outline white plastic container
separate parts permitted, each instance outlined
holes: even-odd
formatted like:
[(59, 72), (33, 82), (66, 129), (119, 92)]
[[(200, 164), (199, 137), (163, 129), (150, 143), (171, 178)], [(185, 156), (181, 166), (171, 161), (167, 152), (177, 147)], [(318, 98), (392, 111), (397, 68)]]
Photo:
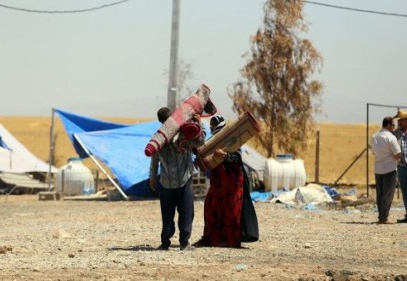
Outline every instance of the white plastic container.
[(291, 154), (279, 154), (275, 159), (271, 158), (267, 159), (264, 171), (264, 183), (266, 191), (275, 191), (279, 189), (290, 190), (305, 185), (306, 181), (306, 173), (303, 160), (299, 159), (294, 160)]
[(56, 191), (63, 194), (67, 196), (78, 195), (90, 194), (95, 193), (95, 187), (94, 178), (92, 173), (89, 168), (85, 166), (80, 158), (69, 158), (68, 163), (60, 168), (56, 176)]

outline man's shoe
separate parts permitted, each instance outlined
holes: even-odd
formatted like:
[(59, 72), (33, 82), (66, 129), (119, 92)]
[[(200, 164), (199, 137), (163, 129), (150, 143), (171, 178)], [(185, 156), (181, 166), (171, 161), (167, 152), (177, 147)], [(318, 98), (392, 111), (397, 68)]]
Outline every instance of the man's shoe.
[(407, 223), (407, 218), (403, 218), (405, 219), (399, 219), (398, 218), (397, 223)]
[(195, 250), (195, 247), (191, 246), (189, 243), (185, 245), (180, 245), (180, 250), (183, 251), (191, 251)]
[(379, 219), (378, 224), (392, 224), (390, 221), (386, 220), (380, 220)]
[(168, 251), (169, 249), (169, 247), (167, 246), (161, 245), (155, 249), (163, 251)]

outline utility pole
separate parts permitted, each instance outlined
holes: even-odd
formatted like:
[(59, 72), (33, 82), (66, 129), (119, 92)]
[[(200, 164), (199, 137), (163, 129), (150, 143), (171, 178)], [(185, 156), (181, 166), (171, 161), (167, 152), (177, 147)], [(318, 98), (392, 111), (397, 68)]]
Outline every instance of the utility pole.
[(316, 146), (315, 163), (315, 183), (319, 183), (319, 174), (320, 156), (320, 131), (319, 126), (318, 124), (318, 128), (316, 132)]
[(178, 97), (178, 52), (179, 30), (180, 4), (180, 0), (173, 0), (172, 18), (171, 37), (170, 63), (169, 80), (168, 90), (167, 97), (167, 107), (173, 110), (177, 107)]

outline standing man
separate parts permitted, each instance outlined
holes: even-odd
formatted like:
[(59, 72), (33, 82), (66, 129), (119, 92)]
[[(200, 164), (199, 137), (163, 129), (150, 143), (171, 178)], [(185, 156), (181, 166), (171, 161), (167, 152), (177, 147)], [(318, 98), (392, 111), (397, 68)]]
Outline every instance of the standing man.
[(399, 142), (401, 150), (401, 157), (397, 169), (398, 173), (398, 177), (402, 193), (403, 200), (406, 213), (404, 218), (396, 221), (399, 223), (407, 223), (407, 113), (403, 112), (399, 114), (399, 118), (398, 123), (400, 131), (400, 137)]
[[(160, 175), (159, 179), (162, 187), (159, 192), (162, 221), (161, 244), (158, 248), (160, 250), (168, 250), (171, 243), (170, 239), (175, 234), (175, 225), (174, 221), (175, 211), (178, 210), (178, 223), (180, 250), (185, 250), (190, 248), (189, 240), (192, 232), (192, 226), (194, 215), (194, 197), (192, 181), (192, 176), (196, 171), (192, 158), (192, 150), (204, 143), (205, 139), (205, 133), (203, 125), (200, 121), (200, 116), (196, 114), (192, 119), (199, 124), (201, 131), (198, 137), (185, 141), (181, 150), (175, 140), (182, 138), (180, 131), (156, 154), (152, 156), (150, 166), (150, 188), (156, 189), (158, 174), (158, 168), (160, 165)], [(164, 123), (171, 115), (171, 111), (168, 107), (163, 107), (158, 110), (157, 115), (159, 122)]]
[(398, 110), (396, 115), (392, 117), (394, 118), (393, 119), (397, 120), (397, 127), (393, 132), (393, 133), (396, 137), (398, 141), (399, 141), (401, 137), (400, 118), (403, 115), (407, 114), (407, 113), (401, 110)]
[(395, 126), (392, 116), (386, 116), (382, 122), (382, 129), (373, 135), (371, 141), (371, 147), (375, 156), (374, 165), (374, 170), (376, 185), (376, 202), (378, 210), (378, 224), (389, 224), (388, 218), (395, 191), (397, 172), (396, 173), (397, 166), (397, 162), (401, 155), (401, 151), (396, 138), (392, 132)]

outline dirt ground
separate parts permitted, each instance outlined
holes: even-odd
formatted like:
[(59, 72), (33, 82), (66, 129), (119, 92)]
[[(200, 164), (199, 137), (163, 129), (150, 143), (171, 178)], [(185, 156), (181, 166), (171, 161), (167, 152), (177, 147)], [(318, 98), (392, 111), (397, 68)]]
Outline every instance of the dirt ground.
[[(0, 280), (407, 280), (407, 224), (378, 225), (374, 202), (347, 208), (324, 205), (310, 211), (302, 206), (291, 206), (266, 202), (255, 203), (260, 229), (260, 241), (253, 243), (245, 243), (243, 249), (213, 248), (197, 248), (191, 251), (180, 251), (177, 233), (168, 252), (154, 249), (160, 244), (160, 221), (159, 204), (158, 200), (128, 201), (40, 201), (37, 195), (1, 195), (0, 200), (1, 223), (0, 238)], [(191, 242), (198, 240), (203, 230), (203, 201), (196, 201), (193, 234)], [(396, 199), (389, 218), (393, 222), (404, 215), (404, 206)]]

